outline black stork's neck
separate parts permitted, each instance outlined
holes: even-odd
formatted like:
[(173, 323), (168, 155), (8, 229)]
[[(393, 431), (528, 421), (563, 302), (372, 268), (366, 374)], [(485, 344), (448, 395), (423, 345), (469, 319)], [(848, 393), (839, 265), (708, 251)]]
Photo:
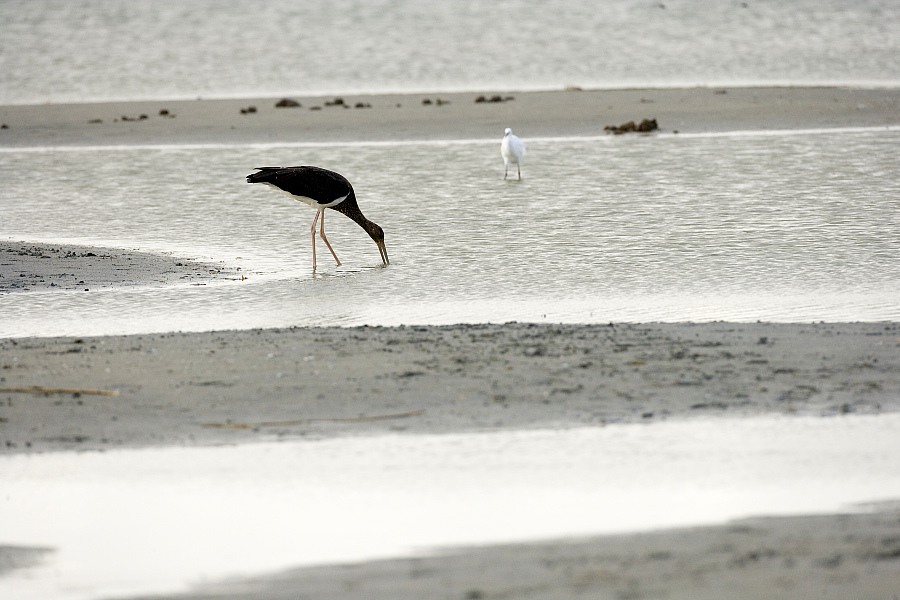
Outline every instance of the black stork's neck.
[(381, 227), (364, 216), (357, 203), (355, 193), (351, 187), (349, 195), (337, 205), (328, 207), (344, 214), (359, 225), (375, 241), (378, 246), (385, 264), (389, 264), (387, 253), (384, 243), (384, 234)]
[(373, 226), (377, 227), (377, 225), (366, 218), (363, 214), (358, 206), (354, 191), (351, 189), (349, 195), (342, 201), (338, 204), (330, 208), (344, 214), (355, 222), (367, 232), (374, 240), (373, 231)]

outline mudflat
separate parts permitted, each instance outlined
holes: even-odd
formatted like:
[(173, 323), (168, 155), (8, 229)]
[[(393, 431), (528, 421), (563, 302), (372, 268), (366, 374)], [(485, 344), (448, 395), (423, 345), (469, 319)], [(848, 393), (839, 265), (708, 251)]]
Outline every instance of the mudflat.
[(512, 428), (561, 427), (704, 417), (737, 417), (776, 413), (834, 416), (849, 413), (875, 413), (900, 410), (900, 323), (787, 324), (687, 323), (568, 325), (508, 323), (402, 327), (303, 328), (71, 338), (0, 339), (0, 452), (13, 453), (171, 445), (235, 443), (269, 439), (374, 434), (387, 431), (434, 433)]
[(172, 599), (223, 600), (253, 597), (274, 600), (301, 598), (341, 600), (438, 598), (462, 600), (504, 598), (555, 600), (566, 598), (618, 599), (629, 598), (666, 598), (688, 600), (716, 600), (731, 598), (746, 600), (894, 598), (900, 578), (900, 506), (885, 503), (860, 514), (745, 519), (722, 526), (679, 529), (639, 534), (450, 550), (425, 556), (348, 565), (295, 569), (265, 577), (205, 585)]
[(0, 293), (40, 291), (71, 291), (142, 286), (162, 286), (174, 283), (199, 285), (217, 278), (241, 278), (240, 268), (232, 268), (220, 263), (204, 263), (168, 254), (142, 252), (138, 249), (101, 248), (66, 244), (41, 244), (0, 240)]
[(524, 138), (604, 135), (606, 127), (655, 118), (661, 133), (696, 133), (734, 131), (895, 126), (900, 124), (900, 89), (864, 89), (833, 87), (775, 87), (711, 88), (684, 88), (386, 95), (331, 97), (296, 97), (299, 107), (279, 108), (280, 98), (226, 99), (0, 106), (0, 121), (8, 127), (0, 131), (0, 147), (144, 145), (151, 144), (334, 143), (408, 140), (497, 139), (498, 143), (506, 126)]

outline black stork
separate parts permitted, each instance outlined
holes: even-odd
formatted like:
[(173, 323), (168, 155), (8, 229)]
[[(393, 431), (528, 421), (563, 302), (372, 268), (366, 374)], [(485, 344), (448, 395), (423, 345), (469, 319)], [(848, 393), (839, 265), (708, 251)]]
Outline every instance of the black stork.
[(365, 217), (358, 206), (353, 187), (347, 179), (338, 173), (314, 166), (295, 166), (293, 167), (258, 167), (257, 172), (247, 176), (247, 183), (264, 183), (284, 192), (294, 199), (305, 203), (316, 209), (317, 213), (310, 230), (312, 236), (313, 270), (316, 269), (315, 239), (317, 222), (321, 217), (321, 224), (319, 234), (334, 257), (338, 266), (342, 265), (324, 234), (324, 212), (327, 207), (344, 214), (361, 226), (377, 244), (384, 265), (389, 264), (382, 228)]

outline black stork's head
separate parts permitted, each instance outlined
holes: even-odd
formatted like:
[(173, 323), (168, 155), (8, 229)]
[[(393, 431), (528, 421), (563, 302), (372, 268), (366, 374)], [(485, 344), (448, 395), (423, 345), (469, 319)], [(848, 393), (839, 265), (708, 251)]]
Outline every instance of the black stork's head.
[(377, 245), (384, 265), (390, 265), (384, 239), (384, 233), (381, 227), (370, 221), (364, 228)]

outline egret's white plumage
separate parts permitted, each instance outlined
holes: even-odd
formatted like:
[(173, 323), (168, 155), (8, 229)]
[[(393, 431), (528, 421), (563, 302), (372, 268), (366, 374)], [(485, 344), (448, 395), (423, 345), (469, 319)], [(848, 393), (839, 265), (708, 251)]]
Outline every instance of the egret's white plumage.
[(521, 170), (520, 166), (523, 160), (526, 148), (524, 143), (520, 138), (513, 134), (510, 128), (506, 128), (504, 136), (501, 143), (501, 154), (504, 160), (505, 168), (504, 180), (508, 175), (508, 166), (510, 162), (514, 163), (517, 167), (518, 179), (521, 179)]

